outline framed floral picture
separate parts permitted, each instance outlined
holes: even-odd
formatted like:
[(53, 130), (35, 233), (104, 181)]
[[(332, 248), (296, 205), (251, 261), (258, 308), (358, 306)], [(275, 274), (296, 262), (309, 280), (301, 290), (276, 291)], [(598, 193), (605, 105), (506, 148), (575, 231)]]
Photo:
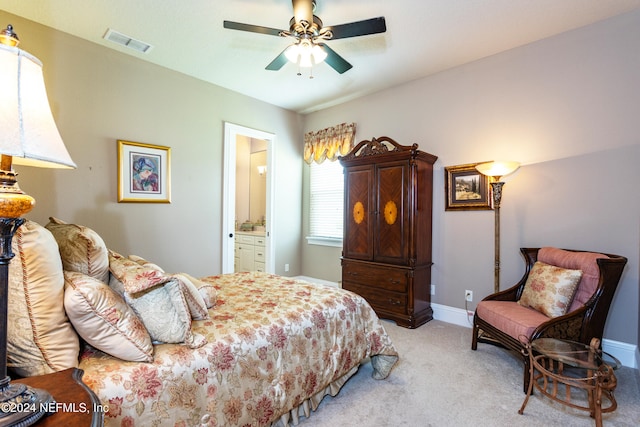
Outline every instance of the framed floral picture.
[(445, 167), (445, 210), (488, 210), (492, 209), (488, 177), (479, 172), (474, 168), (481, 162), (468, 164)]
[(167, 147), (128, 141), (118, 140), (118, 202), (166, 203), (170, 203), (170, 155), (171, 149)]

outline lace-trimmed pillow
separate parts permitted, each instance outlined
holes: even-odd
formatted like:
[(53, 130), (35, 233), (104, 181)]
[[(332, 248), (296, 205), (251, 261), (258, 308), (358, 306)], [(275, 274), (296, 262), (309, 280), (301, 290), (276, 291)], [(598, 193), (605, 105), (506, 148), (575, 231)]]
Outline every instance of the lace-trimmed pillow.
[(566, 314), (570, 306), (582, 276), (582, 271), (562, 268), (537, 261), (532, 268), (527, 279), (522, 295), (518, 302), (521, 306), (533, 308), (549, 317), (557, 317)]
[(106, 353), (127, 361), (153, 362), (153, 348), (149, 334), (131, 307), (126, 304), (122, 297), (107, 285), (94, 278), (78, 272), (68, 272), (64, 272), (65, 284), (64, 306), (71, 322), (78, 333), (88, 344)]

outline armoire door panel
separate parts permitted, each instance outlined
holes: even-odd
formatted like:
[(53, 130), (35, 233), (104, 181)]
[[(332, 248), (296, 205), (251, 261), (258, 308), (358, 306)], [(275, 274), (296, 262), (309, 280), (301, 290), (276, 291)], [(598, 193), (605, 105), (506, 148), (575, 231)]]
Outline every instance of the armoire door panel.
[(379, 261), (406, 264), (408, 257), (407, 232), (407, 193), (407, 161), (397, 164), (379, 166), (376, 170), (377, 181), (376, 238), (374, 252), (374, 259)]
[(372, 205), (371, 201), (372, 193), (371, 189), (373, 180), (372, 168), (369, 167), (365, 168), (345, 171), (346, 192), (345, 215), (345, 232), (343, 252), (343, 256), (357, 259), (370, 260), (373, 258), (373, 234), (371, 230), (373, 226), (372, 209)]

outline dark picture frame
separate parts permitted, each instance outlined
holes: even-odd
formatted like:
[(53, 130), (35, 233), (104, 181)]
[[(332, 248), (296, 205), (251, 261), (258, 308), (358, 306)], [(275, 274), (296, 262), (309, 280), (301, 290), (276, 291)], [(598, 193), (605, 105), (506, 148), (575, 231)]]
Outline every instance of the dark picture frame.
[(491, 210), (492, 206), (490, 194), (490, 189), (488, 177), (475, 170), (475, 166), (483, 162), (474, 163), (445, 167), (445, 210), (449, 211), (462, 210)]
[(129, 141), (118, 140), (118, 202), (159, 203), (170, 203), (170, 157), (171, 151), (169, 147)]

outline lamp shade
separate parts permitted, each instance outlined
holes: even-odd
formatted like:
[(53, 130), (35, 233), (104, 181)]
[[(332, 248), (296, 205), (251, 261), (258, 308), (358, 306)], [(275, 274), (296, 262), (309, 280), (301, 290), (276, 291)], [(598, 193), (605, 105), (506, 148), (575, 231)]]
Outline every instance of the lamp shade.
[(43, 167), (76, 168), (75, 164), (68, 153), (56, 126), (48, 101), (42, 70), (42, 63), (34, 56), (18, 48), (0, 44), (0, 154), (12, 156), (15, 164)]
[(520, 164), (514, 161), (493, 161), (479, 164), (475, 166), (476, 170), (483, 174), (488, 176), (493, 177), (498, 180), (503, 176), (510, 174), (514, 172), (519, 168)]
[(290, 62), (296, 63), (301, 67), (309, 68), (324, 61), (328, 54), (318, 45), (308, 41), (309, 40), (301, 40), (301, 41), (288, 47), (285, 51), (285, 55)]

